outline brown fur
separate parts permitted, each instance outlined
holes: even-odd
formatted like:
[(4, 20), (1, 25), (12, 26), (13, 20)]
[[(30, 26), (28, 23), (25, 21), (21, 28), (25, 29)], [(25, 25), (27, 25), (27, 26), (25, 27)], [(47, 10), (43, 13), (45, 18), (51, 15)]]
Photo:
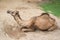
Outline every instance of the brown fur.
[[(19, 13), (16, 14), (16, 11), (12, 13), (12, 10), (11, 12), (10, 10), (11, 13), (10, 13), (14, 18), (17, 22), (19, 24), (23, 26), (21, 29), (21, 30), (25, 31), (33, 31), (37, 29), (42, 30), (53, 30), (57, 28), (55, 19), (51, 17), (50, 16), (48, 13), (43, 13), (39, 16), (35, 17), (32, 17), (30, 20), (24, 21), (20, 18)], [(15, 14), (17, 15), (12, 15)], [(23, 30), (23, 29), (24, 29), (25, 30)]]
[(39, 16), (37, 17), (34, 25), (41, 30), (53, 30), (57, 28), (55, 19), (54, 19), (51, 17), (50, 16), (48, 13), (42, 13), (41, 16)]

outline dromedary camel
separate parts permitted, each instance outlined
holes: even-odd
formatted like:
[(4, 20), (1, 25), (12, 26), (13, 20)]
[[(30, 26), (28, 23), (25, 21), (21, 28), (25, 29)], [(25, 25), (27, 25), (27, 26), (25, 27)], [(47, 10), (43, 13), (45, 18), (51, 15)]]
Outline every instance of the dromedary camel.
[[(19, 15), (19, 11), (14, 11), (8, 10), (7, 13), (11, 14), (14, 18), (17, 23), (18, 23), (21, 27), (22, 25), (21, 30), (26, 31), (24, 32), (29, 31), (35, 31), (37, 29), (46, 31), (44, 30), (46, 30), (50, 31), (56, 29), (57, 27), (55, 19), (51, 17), (50, 16), (48, 13), (43, 13), (39, 16), (33, 17), (29, 20), (24, 21), (24, 19), (23, 21)], [(23, 29), (24, 29), (25, 30), (23, 30)]]

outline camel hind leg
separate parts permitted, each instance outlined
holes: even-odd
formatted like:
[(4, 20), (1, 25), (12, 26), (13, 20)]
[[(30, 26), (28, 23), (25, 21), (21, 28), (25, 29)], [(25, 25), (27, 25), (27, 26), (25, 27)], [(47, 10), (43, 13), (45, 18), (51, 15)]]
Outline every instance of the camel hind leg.
[(58, 28), (57, 27), (55, 24), (53, 27), (52, 25), (52, 27), (48, 29), (48, 31), (52, 31)]

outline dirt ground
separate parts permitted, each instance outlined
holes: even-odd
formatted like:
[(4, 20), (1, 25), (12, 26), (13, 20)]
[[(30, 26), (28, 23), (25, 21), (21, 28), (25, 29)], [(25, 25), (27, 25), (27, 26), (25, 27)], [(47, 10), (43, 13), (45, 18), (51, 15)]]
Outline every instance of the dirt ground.
[[(30, 3), (24, 2), (20, 0), (16, 1), (18, 0), (9, 0), (11, 1), (7, 0), (5, 1), (1, 1), (0, 4), (0, 40), (18, 40), (18, 39), (11, 38), (3, 31), (5, 30), (3, 30), (5, 25), (12, 25), (17, 26), (17, 24), (11, 15), (7, 14), (7, 10), (18, 10), (22, 19), (27, 20), (34, 16), (37, 16), (44, 12), (41, 7), (39, 7), (33, 3)], [(44, 31), (46, 32), (41, 31), (31, 32), (26, 33), (25, 32), (26, 36), (20, 37), (19, 40), (56, 40), (60, 40), (60, 19), (59, 19), (55, 16), (51, 14), (50, 14), (52, 17), (56, 19), (57, 24), (59, 28), (53, 31), (48, 32)]]

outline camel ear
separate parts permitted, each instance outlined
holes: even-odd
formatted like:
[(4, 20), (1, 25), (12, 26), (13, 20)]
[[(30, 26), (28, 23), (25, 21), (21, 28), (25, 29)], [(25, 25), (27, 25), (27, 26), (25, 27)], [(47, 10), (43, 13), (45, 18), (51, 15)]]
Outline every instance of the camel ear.
[(19, 11), (16, 11), (16, 15), (20, 14), (19, 13)]

